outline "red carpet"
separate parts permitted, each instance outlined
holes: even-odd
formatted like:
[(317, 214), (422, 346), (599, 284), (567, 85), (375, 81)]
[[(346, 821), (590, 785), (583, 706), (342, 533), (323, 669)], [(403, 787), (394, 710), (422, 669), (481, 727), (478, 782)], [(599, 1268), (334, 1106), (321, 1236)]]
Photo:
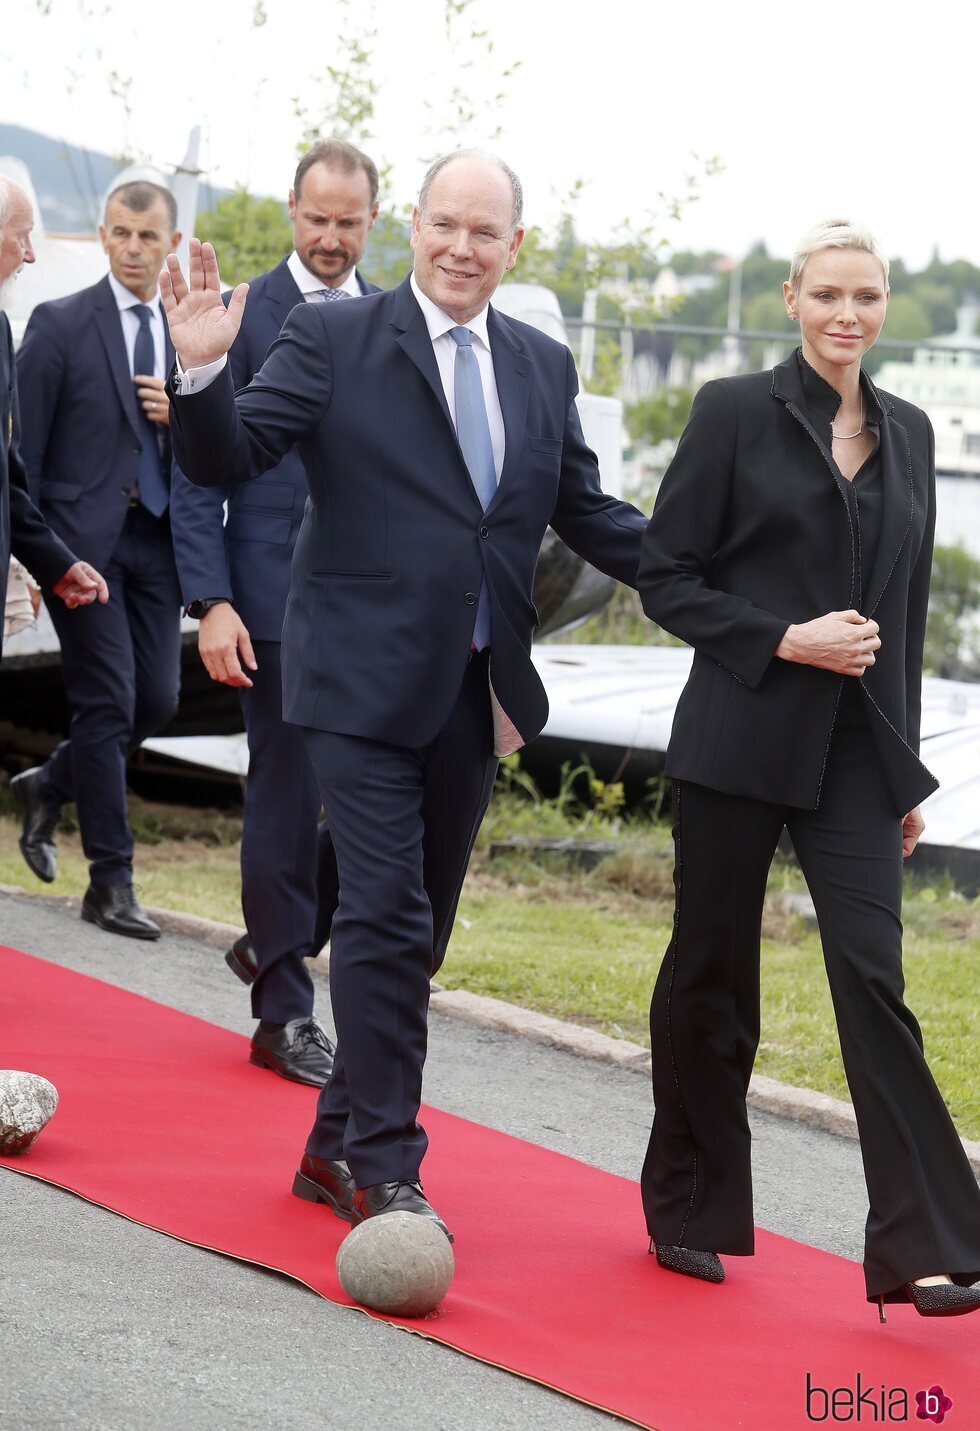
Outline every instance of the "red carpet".
[[(939, 1424), (916, 1419), (916, 1392), (940, 1384), (954, 1403), (945, 1420), (951, 1431), (980, 1426), (979, 1317), (924, 1322), (907, 1306), (888, 1308), (889, 1326), (879, 1328), (876, 1310), (864, 1302), (861, 1272), (856, 1265), (770, 1234), (760, 1233), (755, 1259), (728, 1259), (729, 1280), (720, 1289), (660, 1271), (647, 1255), (636, 1184), (506, 1135), (429, 1108), (424, 1115), (432, 1146), (424, 1168), (427, 1190), (456, 1233), (456, 1279), (440, 1315), (404, 1326), (657, 1431), (786, 1431), (815, 1422)], [(288, 1189), (312, 1117), (315, 1093), (248, 1065), (244, 1038), (107, 984), (18, 952), (0, 949), (0, 1066), (38, 1072), (53, 1081), (62, 1096), (57, 1115), (30, 1152), (1, 1165), (37, 1177), (185, 1241), (284, 1272), (334, 1302), (348, 1303), (334, 1275), (334, 1256), (347, 1228), (326, 1210), (294, 1199)], [(518, 1218), (499, 1213), (490, 1202), (502, 1187)]]

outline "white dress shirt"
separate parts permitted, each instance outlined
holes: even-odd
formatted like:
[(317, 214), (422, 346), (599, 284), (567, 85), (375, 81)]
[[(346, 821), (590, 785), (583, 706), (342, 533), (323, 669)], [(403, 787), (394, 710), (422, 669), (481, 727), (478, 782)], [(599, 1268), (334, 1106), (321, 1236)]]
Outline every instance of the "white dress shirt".
[(425, 319), (453, 424), (456, 426), (454, 377), (457, 346), (449, 331), (456, 326), (465, 326), (470, 330), (473, 351), (477, 358), (491, 438), (496, 478), (499, 483), (505, 452), (504, 423), (497, 390), (487, 324), (488, 307), (463, 325), (459, 325), (422, 292), (413, 273), (410, 279), (412, 290)]
[[(305, 301), (309, 301), (321, 292), (326, 286), (320, 278), (305, 267), (295, 249), (287, 258), (287, 267)], [(342, 284), (333, 286), (338, 288), (350, 297), (363, 297), (355, 269), (351, 269)]]
[[(136, 340), (140, 327), (140, 320), (134, 309), (143, 302), (119, 282), (110, 271), (108, 277), (110, 286), (118, 308), (130, 373), (134, 372), (134, 355)], [(164, 319), (158, 290), (146, 305), (151, 310), (150, 329), (154, 344), (155, 364), (153, 376), (164, 378), (167, 373), (164, 336)]]

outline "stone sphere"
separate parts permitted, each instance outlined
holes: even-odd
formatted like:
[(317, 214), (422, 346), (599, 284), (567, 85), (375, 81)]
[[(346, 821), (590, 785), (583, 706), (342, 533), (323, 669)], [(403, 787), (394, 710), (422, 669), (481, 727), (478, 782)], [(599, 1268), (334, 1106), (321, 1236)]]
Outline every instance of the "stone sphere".
[(341, 1245), (336, 1258), (337, 1273), (343, 1290), (355, 1301), (378, 1312), (403, 1317), (421, 1317), (433, 1311), (448, 1291), (454, 1275), (454, 1257), (448, 1238), (432, 1220), (418, 1214), (397, 1211), (370, 1218), (353, 1228)]
[(0, 1154), (13, 1154), (25, 1152), (54, 1114), (58, 1103), (57, 1090), (49, 1081), (37, 1074), (12, 1070), (0, 1070)]

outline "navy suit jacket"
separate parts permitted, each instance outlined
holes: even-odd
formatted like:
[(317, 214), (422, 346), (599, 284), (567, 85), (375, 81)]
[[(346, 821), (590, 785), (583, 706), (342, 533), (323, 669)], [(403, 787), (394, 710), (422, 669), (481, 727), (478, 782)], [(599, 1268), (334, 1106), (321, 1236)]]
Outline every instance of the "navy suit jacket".
[[(52, 529), (99, 569), (104, 570), (119, 537), (138, 472), (141, 443), (137, 396), (130, 371), (118, 307), (107, 277), (91, 287), (64, 298), (40, 304), (32, 313), (17, 358), (21, 404), (21, 454), (27, 473), (31, 495)], [(168, 333), (166, 345), (168, 367), (174, 359)], [(169, 436), (163, 468), (169, 473)]]
[(634, 586), (645, 518), (637, 509), (602, 492), (595, 457), (585, 444), (574, 400), (578, 384), (570, 351), (532, 327), (489, 310), (488, 327), (507, 448), (498, 488), (485, 513), (472, 485), (451, 420), (424, 317), (408, 282), (353, 303), (305, 304), (293, 310), (260, 372), (236, 398), (228, 366), (208, 388), (174, 398), (173, 435), (177, 460), (195, 483), (230, 485), (262, 477), (295, 444), (306, 471), (310, 496), (297, 542), (283, 637), (283, 715), (301, 725), (418, 748), (434, 738), (446, 722), (461, 687), (481, 584), (485, 576), (492, 601), (491, 685), (494, 696), (524, 742), (538, 735), (547, 717), (547, 698), (529, 656), (536, 613), (531, 588), (541, 542), (549, 523), (569, 547), (612, 576)]
[[(50, 530), (28, 495), (26, 474), (18, 453), (19, 422), (17, 381), (11, 332), (7, 316), (0, 312), (0, 618), (3, 612), (11, 551), (42, 587), (52, 587), (76, 561), (76, 557)], [(3, 627), (0, 619), (0, 650), (2, 646)]]
[[(198, 599), (223, 597), (231, 600), (254, 640), (280, 641), (289, 587), (292, 556), (308, 493), (304, 467), (296, 450), (290, 450), (279, 464), (258, 481), (242, 487), (197, 487), (174, 462), (171, 492), (171, 526), (176, 562), (185, 606)], [(284, 259), (272, 269), (251, 281), (241, 329), (228, 357), (236, 391), (247, 386), (262, 365), (292, 308), (305, 301)], [(381, 291), (357, 275), (363, 294)]]

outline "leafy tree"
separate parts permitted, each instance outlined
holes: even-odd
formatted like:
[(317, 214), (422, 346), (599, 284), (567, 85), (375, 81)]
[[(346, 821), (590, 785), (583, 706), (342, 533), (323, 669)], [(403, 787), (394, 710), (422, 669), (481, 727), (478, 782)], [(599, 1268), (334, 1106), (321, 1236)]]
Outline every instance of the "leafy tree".
[(961, 543), (953, 546), (937, 546), (934, 551), (931, 592), (925, 642), (924, 667), (927, 674), (954, 679), (976, 679), (980, 672), (980, 632), (977, 628), (977, 618), (980, 613), (980, 561), (969, 553)]
[(664, 440), (679, 438), (688, 419), (694, 395), (693, 390), (686, 388), (662, 388), (647, 397), (631, 404), (625, 410), (626, 425), (632, 439), (654, 445)]
[(935, 331), (926, 308), (913, 290), (893, 295), (889, 303), (884, 336), (897, 340), (913, 341), (930, 337)]
[(275, 199), (254, 197), (242, 186), (232, 194), (218, 201), (214, 208), (198, 215), (196, 226), (197, 236), (214, 244), (220, 260), (222, 282), (231, 285), (250, 279), (270, 268), (292, 250), (292, 230), (284, 205)]

